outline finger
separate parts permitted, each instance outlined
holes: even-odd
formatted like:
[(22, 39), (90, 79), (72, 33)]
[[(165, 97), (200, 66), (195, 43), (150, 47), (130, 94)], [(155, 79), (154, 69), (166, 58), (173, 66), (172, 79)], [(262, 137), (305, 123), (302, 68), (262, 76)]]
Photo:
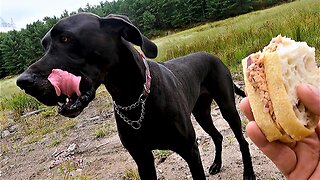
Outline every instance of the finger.
[(294, 179), (307, 179), (314, 173), (316, 168), (317, 168), (319, 161), (319, 157), (320, 147), (319, 140), (316, 134), (314, 132), (312, 135), (308, 137), (303, 139), (303, 140), (298, 142), (296, 146), (293, 150), (295, 151), (296, 155), (298, 158), (298, 162), (293, 172), (291, 172), (289, 177), (287, 178), (289, 179), (293, 178)]
[[(310, 180), (318, 180), (320, 176), (320, 158), (318, 164), (318, 165), (312, 176), (308, 179)], [(318, 139), (320, 139), (320, 123), (319, 121), (317, 128), (316, 127), (316, 132), (318, 136)]]
[(316, 135), (317, 133), (319, 140), (320, 138), (320, 122), (319, 120), (318, 125), (316, 128)]
[(240, 108), (241, 110), (250, 121), (253, 121), (254, 120), (253, 113), (252, 113), (249, 101), (250, 100), (246, 97), (247, 98), (243, 98), (240, 103)]
[(256, 122), (250, 121), (247, 126), (246, 129), (247, 134), (250, 138), (256, 145), (268, 158), (274, 162), (274, 163), (282, 173), (286, 176), (292, 172), (297, 163), (297, 159), (294, 151), (288, 146), (287, 145), (277, 141), (271, 142), (268, 141), (262, 132), (257, 125)]
[(320, 162), (319, 162), (317, 167), (310, 178), (308, 179), (311, 180), (319, 180), (320, 174)]
[(297, 89), (297, 94), (300, 99), (307, 108), (312, 112), (318, 115), (320, 115), (320, 89), (317, 88), (311, 85), (305, 84), (301, 84), (303, 85), (299, 85)]

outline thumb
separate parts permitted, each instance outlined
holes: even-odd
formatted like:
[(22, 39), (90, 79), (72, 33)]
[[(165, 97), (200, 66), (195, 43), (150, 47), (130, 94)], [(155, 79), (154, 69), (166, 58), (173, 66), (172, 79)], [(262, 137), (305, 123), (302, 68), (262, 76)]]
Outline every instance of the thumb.
[(299, 85), (297, 89), (297, 94), (299, 98), (302, 102), (311, 112), (315, 114), (320, 115), (320, 89), (308, 84), (301, 84), (303, 85)]

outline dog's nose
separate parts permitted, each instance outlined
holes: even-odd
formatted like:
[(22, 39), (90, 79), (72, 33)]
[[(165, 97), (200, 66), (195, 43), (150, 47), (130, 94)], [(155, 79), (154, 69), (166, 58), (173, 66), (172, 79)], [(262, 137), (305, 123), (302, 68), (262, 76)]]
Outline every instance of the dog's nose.
[(35, 80), (34, 75), (24, 72), (26, 73), (21, 74), (18, 78), (16, 82), (17, 85), (22, 89), (30, 88), (30, 87), (34, 86)]

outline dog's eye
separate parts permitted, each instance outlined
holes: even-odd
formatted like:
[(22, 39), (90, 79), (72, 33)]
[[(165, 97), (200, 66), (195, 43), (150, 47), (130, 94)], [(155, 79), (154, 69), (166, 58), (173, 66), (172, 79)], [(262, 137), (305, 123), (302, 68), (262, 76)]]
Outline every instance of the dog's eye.
[(60, 42), (63, 43), (69, 43), (70, 41), (70, 37), (66, 36), (61, 36), (60, 38)]

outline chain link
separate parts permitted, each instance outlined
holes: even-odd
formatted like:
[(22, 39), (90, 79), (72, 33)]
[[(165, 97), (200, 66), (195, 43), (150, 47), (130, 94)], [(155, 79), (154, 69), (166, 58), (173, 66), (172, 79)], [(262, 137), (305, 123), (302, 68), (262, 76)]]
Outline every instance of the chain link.
[[(141, 124), (143, 119), (144, 119), (145, 111), (145, 104), (147, 97), (145, 99), (141, 98), (143, 97), (143, 93), (142, 93), (139, 98), (138, 101), (128, 106), (125, 106), (117, 105), (114, 100), (113, 102), (114, 108), (116, 112), (120, 117), (122, 119), (134, 129), (138, 130), (139, 129), (141, 128)], [(120, 109), (124, 111), (129, 111), (134, 109), (138, 107), (141, 103), (141, 111), (140, 116), (138, 120), (134, 121), (125, 116), (124, 114), (120, 112)]]
[[(150, 92), (151, 75), (150, 74), (149, 66), (143, 55), (139, 53), (140, 54), (144, 64), (146, 68), (145, 77), (146, 75), (146, 82), (144, 83), (144, 87), (142, 92), (137, 101), (137, 102), (134, 103), (128, 106), (121, 106), (116, 104), (114, 100), (113, 102), (114, 108), (116, 112), (119, 116), (122, 119), (129, 125), (134, 129), (137, 130), (141, 128), (141, 124), (143, 119), (144, 119), (145, 113), (145, 103)], [(130, 111), (138, 107), (141, 103), (141, 109), (140, 116), (138, 120), (134, 121), (125, 116), (124, 114), (120, 112), (120, 110), (125, 111)]]

